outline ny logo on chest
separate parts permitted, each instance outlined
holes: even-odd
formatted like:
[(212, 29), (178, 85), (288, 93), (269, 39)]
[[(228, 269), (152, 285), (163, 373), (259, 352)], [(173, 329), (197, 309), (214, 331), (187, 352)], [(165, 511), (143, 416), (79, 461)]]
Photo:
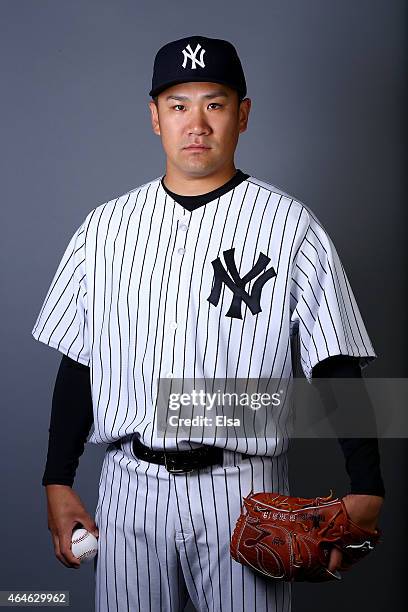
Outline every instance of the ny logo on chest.
[[(262, 270), (267, 266), (270, 261), (269, 257), (260, 251), (256, 265), (241, 278), (238, 272), (234, 259), (234, 248), (223, 251), (224, 259), (228, 270), (226, 270), (218, 257), (211, 262), (214, 270), (213, 288), (207, 300), (216, 307), (219, 301), (223, 282), (233, 293), (232, 301), (226, 316), (234, 318), (242, 319), (241, 308), (242, 300), (246, 303), (252, 314), (256, 314), (262, 311), (260, 304), (260, 298), (263, 287), (268, 280), (276, 276), (275, 269), (272, 267), (264, 271), (261, 275)], [(257, 276), (250, 294), (245, 290), (245, 285)]]

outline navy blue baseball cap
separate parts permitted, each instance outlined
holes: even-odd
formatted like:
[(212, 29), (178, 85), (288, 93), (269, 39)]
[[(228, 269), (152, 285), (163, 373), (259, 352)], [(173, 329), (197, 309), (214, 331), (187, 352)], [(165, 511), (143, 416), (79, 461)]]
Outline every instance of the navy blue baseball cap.
[(238, 91), (241, 100), (246, 96), (246, 81), (240, 60), (233, 44), (226, 40), (196, 35), (169, 42), (160, 48), (155, 57), (151, 89), (149, 95), (154, 97), (167, 88), (180, 83), (193, 81), (214, 82), (228, 85)]

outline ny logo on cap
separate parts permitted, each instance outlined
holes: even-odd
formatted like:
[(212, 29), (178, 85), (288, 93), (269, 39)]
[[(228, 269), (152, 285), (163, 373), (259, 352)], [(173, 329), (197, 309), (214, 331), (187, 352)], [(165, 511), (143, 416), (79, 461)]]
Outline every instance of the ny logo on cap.
[(241, 278), (238, 273), (234, 259), (234, 247), (223, 252), (228, 271), (231, 275), (231, 279), (218, 257), (211, 262), (214, 269), (214, 284), (211, 292), (207, 300), (217, 307), (220, 298), (222, 283), (228, 286), (234, 295), (229, 309), (225, 316), (242, 319), (241, 310), (241, 304), (243, 299), (253, 314), (261, 313), (260, 300), (261, 290), (265, 283), (271, 278), (277, 276), (273, 266), (261, 274), (256, 280), (253, 286), (251, 294), (246, 291), (244, 287), (249, 281), (258, 276), (270, 261), (270, 258), (261, 252), (255, 265), (250, 271)]
[[(182, 66), (186, 68), (188, 58), (191, 60), (191, 68), (194, 69), (196, 68), (196, 64), (200, 65), (204, 69), (205, 65), (203, 61), (204, 52), (205, 54), (205, 49), (201, 47), (201, 46), (198, 42), (195, 51), (193, 52), (189, 43), (183, 51), (184, 59)], [(197, 53), (201, 49), (200, 57), (199, 61), (196, 57)], [(187, 53), (186, 49), (189, 51)]]

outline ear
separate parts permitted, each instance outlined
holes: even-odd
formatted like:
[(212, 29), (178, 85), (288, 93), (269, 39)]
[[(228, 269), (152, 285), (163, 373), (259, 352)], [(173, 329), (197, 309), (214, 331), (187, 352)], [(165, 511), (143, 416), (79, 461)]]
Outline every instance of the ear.
[(240, 125), (239, 133), (246, 131), (247, 127), (249, 114), (251, 107), (251, 99), (249, 98), (245, 98), (245, 99), (241, 101), (239, 111), (239, 127)]
[(151, 114), (151, 120), (153, 132), (157, 135), (160, 135), (160, 126), (159, 122), (158, 109), (154, 101), (149, 101), (149, 105)]

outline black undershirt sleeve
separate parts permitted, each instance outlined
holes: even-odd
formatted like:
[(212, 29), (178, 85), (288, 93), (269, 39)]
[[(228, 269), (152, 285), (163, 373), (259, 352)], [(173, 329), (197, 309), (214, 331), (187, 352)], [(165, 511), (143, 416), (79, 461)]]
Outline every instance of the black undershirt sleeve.
[[(89, 367), (63, 355), (57, 375), (52, 400), (47, 459), (42, 484), (64, 484), (72, 487), (80, 457), (84, 451), (84, 446), (93, 423), (93, 411)], [(338, 438), (346, 461), (346, 468), (351, 484), (350, 493), (356, 493), (386, 496), (380, 468), (380, 458), (377, 438)], [(322, 361), (313, 368), (313, 378), (361, 377), (361, 369), (356, 358), (345, 356), (335, 356)], [(367, 394), (365, 408), (370, 408), (370, 401)]]
[[(385, 488), (381, 473), (379, 447), (377, 438), (354, 438), (337, 438), (342, 449), (346, 463), (346, 470), (350, 478), (350, 493), (357, 494), (370, 494), (385, 497)], [(313, 378), (354, 378), (362, 376), (358, 358), (344, 355), (338, 355), (329, 358), (317, 364), (313, 369)], [(374, 413), (370, 398), (363, 385), (359, 390), (359, 401), (361, 408), (370, 419), (374, 419)], [(325, 394), (317, 387), (324, 401)]]
[(90, 380), (90, 368), (68, 357), (63, 354), (56, 379), (53, 394), (46, 465), (42, 480), (42, 485), (55, 484), (63, 484), (72, 487), (79, 462), (79, 458), (83, 453), (86, 440), (93, 422), (93, 411)]

